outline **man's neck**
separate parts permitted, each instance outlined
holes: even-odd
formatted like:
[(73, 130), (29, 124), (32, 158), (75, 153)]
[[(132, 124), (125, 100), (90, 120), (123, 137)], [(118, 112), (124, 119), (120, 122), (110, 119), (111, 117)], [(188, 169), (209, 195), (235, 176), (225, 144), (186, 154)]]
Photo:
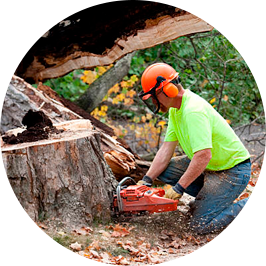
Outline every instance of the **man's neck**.
[(183, 96), (185, 92), (185, 91), (181, 84), (178, 85), (179, 92), (177, 96), (175, 97), (173, 102), (172, 107), (179, 109), (181, 108), (182, 100)]

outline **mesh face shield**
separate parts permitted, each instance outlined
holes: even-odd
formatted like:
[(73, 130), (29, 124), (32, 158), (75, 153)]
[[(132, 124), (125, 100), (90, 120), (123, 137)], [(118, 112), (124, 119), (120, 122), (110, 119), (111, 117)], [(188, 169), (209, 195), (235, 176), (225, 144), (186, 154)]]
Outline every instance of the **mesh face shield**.
[(156, 95), (156, 91), (160, 86), (162, 82), (166, 80), (164, 77), (160, 76), (159, 75), (156, 79), (157, 82), (156, 83), (154, 87), (147, 92), (140, 92), (138, 96), (142, 99), (142, 100), (153, 113), (156, 114), (159, 112), (160, 108), (160, 103)]

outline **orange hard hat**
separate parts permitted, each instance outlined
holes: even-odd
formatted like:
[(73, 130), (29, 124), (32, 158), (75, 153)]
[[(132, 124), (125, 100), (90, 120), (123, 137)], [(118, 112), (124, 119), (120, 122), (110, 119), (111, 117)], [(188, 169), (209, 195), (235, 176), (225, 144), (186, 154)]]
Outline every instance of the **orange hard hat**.
[[(156, 90), (157, 90), (168, 84), (171, 81), (177, 78), (179, 74), (180, 73), (176, 72), (174, 68), (169, 65), (165, 63), (155, 63), (146, 68), (142, 75), (141, 79), (141, 83), (143, 90), (144, 94), (145, 93), (149, 92), (152, 88), (154, 88), (158, 80), (157, 79), (158, 76), (163, 77), (164, 79), (161, 83)], [(148, 94), (144, 96), (143, 97), (143, 101), (144, 100), (148, 99), (151, 95), (152, 94)]]

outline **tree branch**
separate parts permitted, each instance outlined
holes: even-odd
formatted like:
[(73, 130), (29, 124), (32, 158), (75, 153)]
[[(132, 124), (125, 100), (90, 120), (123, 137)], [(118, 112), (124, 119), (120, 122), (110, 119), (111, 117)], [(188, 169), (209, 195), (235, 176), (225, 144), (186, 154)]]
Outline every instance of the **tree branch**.
[(223, 5), (225, 6), (236, 10), (245, 12), (248, 15), (255, 16), (264, 20), (266, 20), (266, 14), (265, 14), (261, 12), (245, 6), (241, 5), (242, 4), (232, 3), (227, 1), (223, 1)]

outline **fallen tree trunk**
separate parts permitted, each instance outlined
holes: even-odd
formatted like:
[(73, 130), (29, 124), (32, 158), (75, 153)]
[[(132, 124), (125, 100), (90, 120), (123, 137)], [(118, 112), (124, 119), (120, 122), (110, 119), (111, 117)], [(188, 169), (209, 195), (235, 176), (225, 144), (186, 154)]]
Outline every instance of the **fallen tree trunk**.
[(212, 31), (213, 27), (204, 21), (184, 10), (171, 6), (159, 3), (148, 1), (113, 1), (101, 5), (97, 5), (81, 11), (66, 18), (50, 29), (40, 38), (36, 42), (27, 53), (16, 70), (16, 74), (29, 82), (35, 83), (62, 76), (76, 69), (91, 69), (97, 66), (109, 65), (127, 54), (137, 50), (144, 49), (173, 40), (182, 36), (193, 34), (200, 32)]
[[(61, 123), (55, 126), (61, 133), (52, 135), (49, 139), (12, 145), (5, 144), (2, 148), (2, 155), (7, 175), (13, 189), (19, 201), (25, 210), (34, 221), (38, 221), (48, 219), (50, 223), (54, 223), (56, 226), (61, 225), (65, 228), (73, 228), (86, 225), (96, 219), (106, 221), (110, 219), (110, 207), (112, 200), (112, 195), (117, 183), (112, 173), (103, 156), (101, 149), (101, 137), (99, 132), (92, 130), (91, 123), (85, 120), (75, 120)], [(14, 131), (8, 133), (14, 133)]]

